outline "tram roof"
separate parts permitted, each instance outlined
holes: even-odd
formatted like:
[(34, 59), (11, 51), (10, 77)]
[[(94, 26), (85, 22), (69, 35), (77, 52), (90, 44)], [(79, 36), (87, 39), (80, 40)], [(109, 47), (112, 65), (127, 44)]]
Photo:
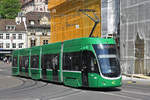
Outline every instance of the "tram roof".
[(115, 40), (112, 38), (97, 38), (91, 37), (89, 38), (81, 38), (70, 40), (64, 41), (64, 45), (68, 45), (67, 46), (70, 44), (71, 45), (81, 45), (94, 44), (115, 44)]

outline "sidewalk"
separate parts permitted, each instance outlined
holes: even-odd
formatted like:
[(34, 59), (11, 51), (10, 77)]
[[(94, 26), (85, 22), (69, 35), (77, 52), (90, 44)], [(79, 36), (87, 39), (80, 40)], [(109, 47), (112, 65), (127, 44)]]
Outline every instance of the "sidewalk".
[(142, 74), (123, 74), (123, 76), (131, 77), (136, 78), (145, 79), (150, 80), (150, 76), (146, 76)]
[(122, 80), (124, 84), (135, 84), (142, 85), (146, 85), (150, 86), (150, 79), (146, 77), (145, 79), (145, 77), (143, 78), (141, 74), (141, 76), (139, 75), (133, 75), (133, 77), (129, 76), (122, 75)]

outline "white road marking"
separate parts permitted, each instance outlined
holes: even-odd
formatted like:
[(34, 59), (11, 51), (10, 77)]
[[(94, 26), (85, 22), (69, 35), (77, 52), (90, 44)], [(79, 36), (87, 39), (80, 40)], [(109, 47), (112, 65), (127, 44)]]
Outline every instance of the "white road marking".
[(12, 76), (5, 76), (8, 78), (12, 78)]

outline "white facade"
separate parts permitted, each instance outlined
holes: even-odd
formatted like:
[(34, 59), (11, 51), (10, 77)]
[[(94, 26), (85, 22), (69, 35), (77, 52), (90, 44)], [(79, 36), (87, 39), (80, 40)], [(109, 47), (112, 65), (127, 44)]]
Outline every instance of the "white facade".
[(35, 7), (34, 8), (35, 10), (33, 11), (38, 12), (48, 12), (48, 5), (46, 4), (45, 3), (46, 0), (35, 0), (34, 3)]
[[(48, 4), (46, 4), (46, 2), (47, 0), (33, 0), (33, 2), (27, 1), (23, 4), (24, 7), (22, 7), (22, 11), (24, 14), (29, 12), (50, 12), (48, 11)], [(29, 2), (29, 3), (28, 2)], [(27, 3), (28, 3), (28, 4)]]
[(22, 8), (22, 12), (25, 13), (31, 12), (34, 11), (35, 7), (34, 8), (33, 4), (26, 6), (23, 10)]
[[(0, 32), (0, 34), (3, 34), (2, 38), (3, 36), (3, 40), (1, 37), (0, 42), (0, 46), (2, 46), (1, 49), (6, 50), (12, 50), (26, 48), (27, 47), (26, 40), (27, 42), (27, 37), (26, 32)], [(14, 37), (12, 36), (15, 35)]]

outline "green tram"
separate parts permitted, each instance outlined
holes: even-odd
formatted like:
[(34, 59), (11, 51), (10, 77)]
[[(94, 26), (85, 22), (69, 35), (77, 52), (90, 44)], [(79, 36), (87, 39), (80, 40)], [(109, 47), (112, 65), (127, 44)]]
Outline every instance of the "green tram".
[(117, 87), (122, 85), (121, 79), (122, 81), (120, 65), (119, 61), (118, 54), (116, 47), (116, 44), (114, 39), (94, 38), (78, 38), (80, 39), (67, 40), (67, 41), (50, 44), (45, 45), (41, 46), (38, 46), (26, 49), (17, 50), (13, 52), (12, 74), (15, 75), (29, 77), (33, 79), (39, 79), (48, 81), (53, 82), (57, 82), (62, 83), (65, 85), (75, 87), (89, 87), (96, 88)]

